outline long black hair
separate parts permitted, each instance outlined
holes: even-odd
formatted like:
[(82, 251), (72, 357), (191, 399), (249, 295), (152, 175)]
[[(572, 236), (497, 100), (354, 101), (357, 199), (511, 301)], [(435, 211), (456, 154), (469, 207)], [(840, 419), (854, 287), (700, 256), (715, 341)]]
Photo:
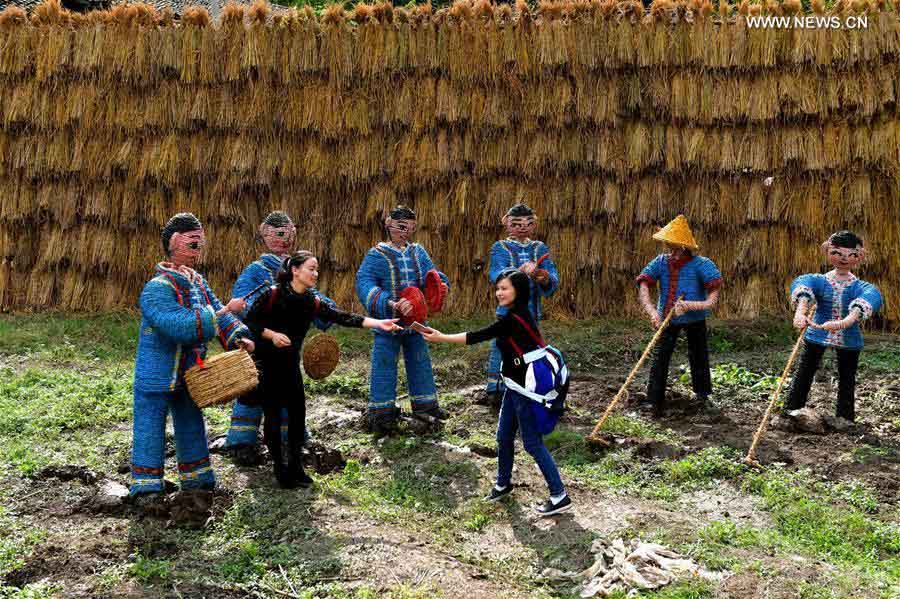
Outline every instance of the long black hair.
[(528, 307), (531, 290), (530, 279), (526, 274), (516, 269), (509, 268), (502, 271), (498, 276), (494, 285), (504, 279), (508, 279), (515, 290), (514, 309), (528, 311)]
[(314, 254), (306, 249), (293, 252), (288, 258), (285, 258), (277, 275), (276, 279), (279, 284), (289, 284), (293, 278), (292, 268), (301, 266), (310, 259), (315, 258)]

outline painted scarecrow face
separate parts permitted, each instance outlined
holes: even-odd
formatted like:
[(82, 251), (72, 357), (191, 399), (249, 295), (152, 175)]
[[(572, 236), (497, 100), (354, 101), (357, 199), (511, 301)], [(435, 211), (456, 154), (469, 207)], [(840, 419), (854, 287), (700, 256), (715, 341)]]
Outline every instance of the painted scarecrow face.
[(855, 270), (865, 257), (864, 249), (860, 246), (853, 248), (847, 248), (835, 246), (830, 243), (826, 243), (824, 247), (828, 261), (835, 269), (843, 271)]
[(417, 229), (417, 222), (413, 219), (397, 219), (387, 218), (386, 225), (390, 239), (393, 244), (401, 246), (407, 244)]
[(266, 224), (260, 225), (260, 234), (264, 243), (269, 251), (276, 255), (283, 256), (289, 254), (293, 248), (296, 238), (296, 227), (292, 224), (276, 227)]
[(666, 243), (665, 245), (669, 254), (674, 258), (678, 258), (683, 256), (689, 253), (689, 250), (683, 246), (675, 244), (670, 243)]
[(181, 233), (174, 233), (171, 238), (169, 244), (169, 252), (171, 261), (178, 266), (186, 266), (193, 267), (201, 254), (206, 242), (203, 228), (197, 230)]
[(508, 236), (517, 240), (523, 240), (529, 238), (533, 233), (536, 226), (536, 218), (532, 215), (527, 216), (508, 216), (504, 217), (503, 222), (507, 231)]

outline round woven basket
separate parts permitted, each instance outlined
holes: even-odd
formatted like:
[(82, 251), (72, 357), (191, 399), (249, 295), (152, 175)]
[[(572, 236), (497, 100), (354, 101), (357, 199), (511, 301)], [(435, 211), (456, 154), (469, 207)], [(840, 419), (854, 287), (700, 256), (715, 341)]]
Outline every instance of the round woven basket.
[(320, 334), (313, 337), (304, 343), (303, 358), (303, 367), (306, 375), (315, 380), (323, 379), (334, 371), (340, 359), (340, 348), (335, 338), (327, 334)]
[(250, 355), (245, 350), (234, 350), (217, 355), (207, 359), (203, 367), (195, 365), (184, 374), (189, 394), (197, 406), (201, 408), (224, 404), (253, 390), (258, 386), (258, 372)]

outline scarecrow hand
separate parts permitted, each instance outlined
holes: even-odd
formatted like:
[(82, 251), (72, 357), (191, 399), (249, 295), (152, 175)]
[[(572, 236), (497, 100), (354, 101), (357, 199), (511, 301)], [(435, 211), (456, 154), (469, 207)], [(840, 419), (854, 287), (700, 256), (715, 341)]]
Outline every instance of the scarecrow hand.
[(405, 299), (401, 299), (394, 303), (393, 307), (403, 315), (406, 316), (412, 311), (413, 307), (409, 301)]
[(225, 308), (230, 312), (235, 313), (239, 313), (243, 311), (246, 307), (246, 303), (243, 299), (239, 298), (233, 298), (226, 304)]
[(657, 329), (660, 327), (662, 320), (658, 313), (655, 310), (650, 316), (651, 323), (653, 328)]
[(237, 340), (236, 344), (242, 349), (248, 352), (248, 353), (252, 353), (255, 349), (255, 345), (253, 341), (247, 338), (242, 338)]
[(549, 271), (542, 269), (536, 269), (534, 272), (534, 279), (538, 284), (542, 285), (546, 285), (549, 281)]
[(675, 303), (673, 309), (676, 317), (681, 316), (690, 310), (691, 308), (688, 303), (683, 300), (680, 300)]
[(804, 313), (798, 312), (794, 317), (793, 321), (793, 325), (795, 329), (800, 330), (808, 326), (816, 328), (816, 326)]
[(527, 261), (520, 266), (518, 269), (530, 277), (534, 273), (536, 266), (535, 262), (531, 261)]
[(280, 348), (287, 347), (291, 345), (291, 341), (289, 337), (281, 333), (273, 333), (271, 337), (271, 341), (275, 347)]

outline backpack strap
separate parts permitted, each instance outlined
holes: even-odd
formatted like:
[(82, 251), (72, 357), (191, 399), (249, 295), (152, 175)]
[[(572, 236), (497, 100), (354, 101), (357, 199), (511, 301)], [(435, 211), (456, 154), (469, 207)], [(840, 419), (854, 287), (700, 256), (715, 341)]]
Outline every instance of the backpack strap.
[(512, 316), (518, 320), (518, 321), (526, 330), (538, 346), (542, 348), (546, 347), (546, 343), (545, 343), (540, 335), (534, 331), (532, 327), (523, 318), (516, 314), (512, 312)]
[(278, 285), (274, 285), (270, 287), (271, 291), (268, 299), (266, 309), (267, 313), (271, 312), (278, 294)]

